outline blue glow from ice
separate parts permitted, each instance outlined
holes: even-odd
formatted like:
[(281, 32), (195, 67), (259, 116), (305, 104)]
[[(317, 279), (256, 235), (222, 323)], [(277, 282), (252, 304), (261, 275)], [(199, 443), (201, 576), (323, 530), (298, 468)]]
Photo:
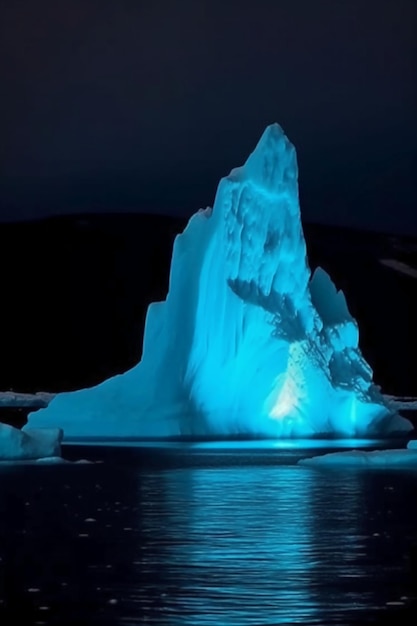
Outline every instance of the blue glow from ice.
[(29, 420), (35, 425), (61, 426), (67, 436), (147, 437), (210, 436), (247, 436), (283, 438), (305, 438), (331, 434), (349, 438), (370, 437), (411, 428), (408, 422), (390, 412), (372, 378), (372, 371), (360, 352), (358, 327), (348, 310), (344, 295), (336, 289), (327, 273), (319, 268), (312, 277), (308, 265), (300, 215), (297, 178), (298, 174), (295, 149), (277, 124), (268, 127), (243, 167), (234, 170), (220, 182), (213, 210), (200, 211), (193, 216), (184, 232), (176, 238), (172, 257), (169, 292), (165, 301), (151, 304), (147, 313), (142, 361), (134, 368), (91, 389), (57, 395), (48, 409), (33, 414)]

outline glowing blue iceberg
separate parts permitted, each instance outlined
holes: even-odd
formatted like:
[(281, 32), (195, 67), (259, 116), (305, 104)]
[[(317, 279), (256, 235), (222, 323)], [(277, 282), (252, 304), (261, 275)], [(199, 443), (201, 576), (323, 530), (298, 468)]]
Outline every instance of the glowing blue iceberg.
[(57, 425), (64, 428), (66, 436), (148, 436), (253, 434), (277, 437), (308, 437), (320, 434), (336, 433), (350, 437), (408, 429), (408, 422), (390, 412), (378, 390), (372, 383), (372, 372), (358, 349), (358, 326), (349, 313), (343, 293), (337, 291), (326, 273), (319, 268), (311, 280), (300, 217), (295, 149), (277, 124), (267, 128), (247, 162), (220, 181), (213, 210), (200, 211), (192, 217), (184, 232), (176, 238), (172, 259), (169, 291), (166, 301), (151, 304), (147, 314), (142, 361), (129, 372), (106, 381), (95, 388), (57, 395), (48, 408), (32, 415), (29, 422), (34, 425)]

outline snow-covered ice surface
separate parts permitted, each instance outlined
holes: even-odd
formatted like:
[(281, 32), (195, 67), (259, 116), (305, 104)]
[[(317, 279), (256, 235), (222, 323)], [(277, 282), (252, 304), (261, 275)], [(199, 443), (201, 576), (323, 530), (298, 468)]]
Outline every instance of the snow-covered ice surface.
[(25, 427), (21, 430), (6, 424), (0, 423), (0, 461), (9, 460), (29, 460), (50, 457), (56, 458), (61, 456), (61, 443), (63, 436), (62, 430), (58, 428), (41, 428), (37, 429), (33, 428)]
[(46, 407), (53, 398), (55, 394), (44, 392), (39, 392), (35, 394), (25, 393), (10, 391), (0, 392), (0, 407), (21, 407), (42, 408)]
[(333, 467), (337, 466), (341, 467), (390, 468), (400, 467), (415, 468), (417, 471), (417, 446), (410, 446), (406, 449), (379, 450), (373, 451), (354, 450), (330, 453), (300, 460), (298, 463), (304, 465), (322, 467)]
[(394, 259), (380, 259), (380, 263), (392, 269), (408, 276), (415, 279), (417, 278), (417, 269), (401, 261)]
[(214, 436), (254, 435), (272, 437), (306, 437), (335, 433), (347, 437), (364, 437), (411, 429), (411, 425), (389, 408), (372, 380), (372, 370), (362, 357), (358, 344), (358, 327), (348, 310), (344, 294), (336, 289), (327, 273), (319, 268), (312, 277), (308, 266), (298, 199), (296, 151), (277, 124), (267, 128), (243, 167), (234, 170), (220, 182), (213, 210), (200, 211), (191, 218), (184, 232), (176, 238), (172, 257), (169, 292), (165, 301), (151, 304), (147, 313), (142, 361), (127, 373), (114, 377), (91, 389), (60, 394), (53, 399), (49, 407), (30, 416), (30, 425), (61, 426), (67, 438), (87, 436), (127, 437)]
[(0, 466), (15, 465), (80, 465), (86, 465), (95, 464), (95, 462), (84, 459), (82, 459), (75, 461), (71, 461), (58, 456), (52, 456), (50, 457), (43, 457), (35, 459), (10, 459), (2, 460), (0, 457)]
[(384, 394), (384, 399), (388, 406), (394, 410), (409, 411), (417, 411), (417, 398), (410, 396), (392, 396)]

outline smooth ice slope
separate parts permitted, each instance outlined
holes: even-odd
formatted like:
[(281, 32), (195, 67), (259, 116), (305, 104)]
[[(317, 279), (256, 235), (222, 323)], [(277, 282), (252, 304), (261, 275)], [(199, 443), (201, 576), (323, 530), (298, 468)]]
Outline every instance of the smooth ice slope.
[(30, 423), (36, 425), (57, 425), (64, 428), (66, 436), (125, 436), (220, 435), (248, 434), (281, 437), (306, 437), (333, 432), (350, 437), (408, 429), (408, 422), (391, 414), (379, 392), (372, 383), (372, 371), (359, 352), (357, 325), (350, 315), (343, 294), (337, 291), (326, 273), (319, 268), (311, 280), (300, 217), (295, 150), (277, 124), (267, 128), (247, 162), (220, 181), (213, 210), (200, 211), (192, 217), (184, 232), (176, 238), (172, 259), (169, 291), (166, 301), (151, 304), (147, 313), (142, 361), (129, 372), (106, 381), (95, 388), (57, 395), (48, 408), (31, 415)]

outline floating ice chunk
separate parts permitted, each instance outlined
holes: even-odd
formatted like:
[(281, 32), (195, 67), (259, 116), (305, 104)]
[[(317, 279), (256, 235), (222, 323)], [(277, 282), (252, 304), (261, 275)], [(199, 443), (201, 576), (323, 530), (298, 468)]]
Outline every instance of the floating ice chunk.
[(35, 459), (47, 457), (61, 457), (61, 443), (63, 436), (63, 431), (58, 428), (33, 428), (25, 427), (21, 430), (6, 424), (0, 423), (0, 460), (20, 460)]
[(410, 467), (417, 469), (417, 449), (413, 450), (409, 449), (394, 449), (392, 450), (364, 451), (360, 450), (355, 450), (331, 453), (300, 460), (299, 464), (304, 465), (322, 467), (333, 467), (337, 466), (344, 467)]

